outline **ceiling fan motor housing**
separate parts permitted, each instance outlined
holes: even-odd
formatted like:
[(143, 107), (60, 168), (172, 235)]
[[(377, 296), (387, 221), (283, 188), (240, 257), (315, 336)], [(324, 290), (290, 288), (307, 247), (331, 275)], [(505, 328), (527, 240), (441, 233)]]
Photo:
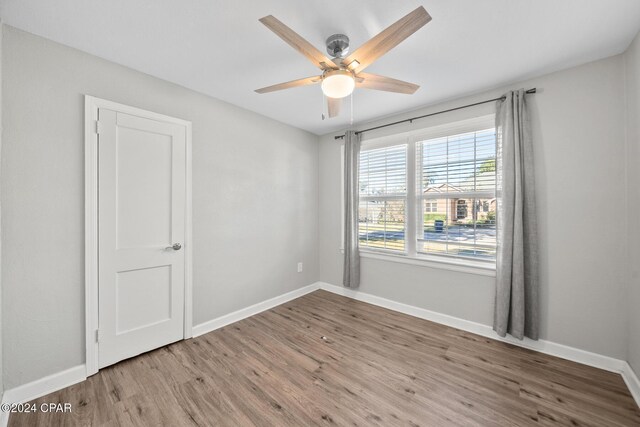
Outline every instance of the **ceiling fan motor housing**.
[(338, 58), (344, 58), (347, 54), (349, 50), (349, 39), (346, 35), (342, 34), (334, 34), (327, 38), (326, 43), (327, 48), (327, 52), (333, 57)]

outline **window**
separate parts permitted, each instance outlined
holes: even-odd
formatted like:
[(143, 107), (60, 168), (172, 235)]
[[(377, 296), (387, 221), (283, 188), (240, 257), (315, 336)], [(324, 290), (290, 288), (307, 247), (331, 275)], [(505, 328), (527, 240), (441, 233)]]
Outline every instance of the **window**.
[(364, 247), (397, 251), (405, 251), (405, 214), (407, 190), (407, 154), (406, 145), (401, 145), (365, 151), (361, 151), (360, 158), (359, 188), (360, 200), (358, 216), (360, 245)]
[(375, 141), (364, 143), (360, 156), (360, 171), (359, 182), (360, 202), (358, 215), (360, 247), (364, 250), (388, 252), (417, 258), (433, 256), (482, 261), (494, 262), (496, 254), (496, 134), (492, 126), (493, 119), (484, 118), (458, 126), (451, 125), (444, 129), (418, 136), (392, 138), (385, 142)]
[[(418, 237), (417, 253), (435, 254), (493, 260), (496, 252), (496, 160), (496, 138), (494, 129), (478, 131), (425, 140), (416, 142), (418, 156), (419, 192)], [(442, 208), (434, 214), (431, 208), (434, 202)]]

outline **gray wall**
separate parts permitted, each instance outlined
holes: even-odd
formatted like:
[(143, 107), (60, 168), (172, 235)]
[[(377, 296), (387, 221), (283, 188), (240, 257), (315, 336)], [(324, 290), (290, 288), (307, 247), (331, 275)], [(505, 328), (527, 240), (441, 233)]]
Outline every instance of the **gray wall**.
[[(3, 244), (2, 265), (5, 388), (11, 388), (84, 362), (84, 210), (83, 93), (193, 121), (193, 143), (194, 325), (317, 281), (318, 144), (316, 136), (231, 105), (18, 30), (5, 25), (3, 44), (3, 146), (1, 183)], [(304, 262), (304, 273), (296, 273), (297, 261)]]
[[(626, 358), (626, 288), (625, 257), (626, 249), (624, 95), (624, 63), (621, 55), (560, 72), (384, 120), (386, 122), (496, 97), (508, 89), (537, 87), (541, 92), (530, 97), (535, 147), (537, 196), (541, 246), (541, 338), (582, 349), (622, 359)], [(362, 262), (362, 291), (386, 298), (488, 325), (492, 322), (495, 278), (364, 258)], [(321, 280), (334, 284), (341, 284), (342, 266), (340, 248), (340, 144), (334, 141), (333, 134), (320, 138), (320, 263)], [(414, 122), (414, 127), (432, 125), (492, 113), (495, 106), (490, 104)]]
[(627, 129), (628, 152), (627, 156), (628, 188), (628, 203), (627, 210), (629, 214), (629, 231), (628, 235), (629, 247), (628, 261), (629, 269), (628, 311), (629, 315), (628, 331), (629, 335), (628, 361), (638, 375), (640, 375), (640, 257), (640, 221), (639, 217), (640, 211), (640, 33), (625, 54), (626, 76)]

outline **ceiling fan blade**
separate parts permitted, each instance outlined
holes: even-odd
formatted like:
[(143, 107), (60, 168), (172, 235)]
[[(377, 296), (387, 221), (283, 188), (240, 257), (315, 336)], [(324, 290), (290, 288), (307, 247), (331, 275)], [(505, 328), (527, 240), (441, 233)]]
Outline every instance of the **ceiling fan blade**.
[(328, 117), (330, 118), (335, 117), (339, 115), (342, 103), (343, 98), (336, 98), (326, 97), (327, 101), (328, 111)]
[(372, 63), (429, 22), (432, 19), (422, 5), (375, 36), (342, 60), (342, 64), (357, 73), (363, 70)]
[(328, 69), (335, 69), (339, 68), (332, 60), (321, 52), (306, 40), (299, 35), (276, 18), (271, 15), (268, 15), (258, 20), (296, 50), (301, 53), (315, 65), (323, 70)]
[(257, 89), (254, 91), (260, 94), (287, 89), (295, 87), (310, 85), (320, 83), (322, 79), (320, 76), (314, 76), (295, 80)]
[(407, 94), (413, 94), (418, 90), (420, 86), (415, 84), (379, 75), (367, 73), (359, 73), (356, 82), (356, 87), (392, 92)]

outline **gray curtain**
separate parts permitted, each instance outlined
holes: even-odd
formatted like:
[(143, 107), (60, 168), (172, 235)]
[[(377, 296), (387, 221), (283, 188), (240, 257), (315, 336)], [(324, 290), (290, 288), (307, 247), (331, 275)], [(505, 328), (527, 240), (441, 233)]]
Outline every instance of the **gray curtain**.
[(524, 90), (520, 89), (506, 94), (497, 104), (496, 124), (497, 138), (497, 183), (498, 201), (497, 230), (498, 242), (494, 329), (501, 337), (508, 333), (521, 340), (525, 336), (537, 341), (539, 332), (538, 307), (538, 261), (534, 190), (533, 148)]
[(359, 182), (359, 166), (360, 136), (353, 131), (347, 131), (344, 138), (344, 240), (344, 259), (343, 284), (345, 287), (354, 288), (358, 287), (360, 282), (360, 261), (358, 235)]

